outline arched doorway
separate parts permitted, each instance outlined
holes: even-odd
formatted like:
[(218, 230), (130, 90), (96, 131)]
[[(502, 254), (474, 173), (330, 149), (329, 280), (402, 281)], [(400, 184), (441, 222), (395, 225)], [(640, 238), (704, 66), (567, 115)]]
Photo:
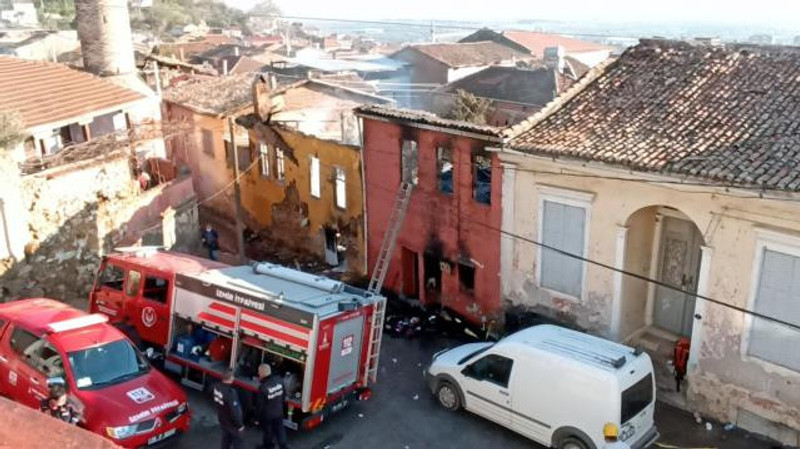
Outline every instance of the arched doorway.
[(623, 228), (624, 246), (624, 257), (621, 264), (625, 270), (659, 282), (650, 282), (630, 276), (622, 276), (619, 293), (618, 338), (630, 344), (644, 348), (654, 360), (661, 399), (680, 406), (686, 398), (675, 390), (675, 382), (667, 362), (672, 359), (672, 352), (676, 341), (683, 337), (691, 340), (696, 321), (695, 317), (697, 304), (694, 294), (698, 292), (702, 260), (703, 236), (695, 222), (679, 210), (665, 206), (656, 205), (640, 209), (629, 216)]
[(624, 341), (651, 327), (673, 337), (691, 337), (694, 319), (695, 299), (693, 295), (682, 293), (676, 289), (697, 293), (703, 238), (701, 232), (691, 219), (678, 210), (664, 206), (652, 206), (636, 210), (626, 221), (624, 260), (623, 268), (627, 271), (660, 281), (664, 286), (627, 276), (622, 278), (620, 316), (618, 337)]

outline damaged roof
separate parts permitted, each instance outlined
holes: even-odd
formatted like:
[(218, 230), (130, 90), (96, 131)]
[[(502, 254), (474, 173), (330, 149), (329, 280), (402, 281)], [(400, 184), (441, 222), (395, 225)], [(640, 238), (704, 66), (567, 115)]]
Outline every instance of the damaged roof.
[(482, 41), (484, 42), (464, 43), (421, 44), (408, 46), (394, 54), (392, 58), (398, 56), (405, 52), (414, 51), (419, 52), (452, 68), (489, 65), (511, 61), (515, 59), (521, 60), (530, 59), (530, 55), (514, 50), (508, 47), (492, 41)]
[(523, 152), (596, 161), (642, 171), (695, 177), (728, 184), (797, 191), (800, 187), (800, 48), (738, 44), (723, 45), (707, 43), (660, 40), (642, 40), (640, 44), (626, 51), (618, 60), (604, 67), (594, 69), (571, 89), (537, 115), (507, 131), (506, 135), (514, 137), (508, 146)]
[(25, 60), (8, 56), (0, 56), (0, 110), (15, 111), (21, 115), (26, 128), (80, 118), (89, 114), (112, 112), (139, 101), (146, 100), (146, 96), (133, 90), (122, 87), (109, 81), (85, 72), (73, 69), (58, 63)]
[(559, 89), (556, 70), (543, 67), (531, 69), (513, 67), (493, 66), (443, 86), (438, 91), (448, 93), (455, 93), (459, 90), (463, 90), (480, 97), (511, 102), (543, 106), (554, 99)]
[(496, 138), (500, 136), (502, 132), (501, 128), (485, 125), (478, 125), (463, 121), (445, 119), (428, 112), (377, 105), (366, 105), (353, 109), (357, 115), (387, 119), (391, 121), (410, 123), (473, 133), (486, 136), (492, 138)]
[(199, 113), (211, 115), (218, 115), (244, 108), (253, 104), (253, 97), (252, 84), (255, 74), (251, 73), (240, 74), (211, 78), (195, 79), (164, 90), (163, 95), (164, 100), (187, 107)]
[(544, 54), (545, 48), (559, 46), (563, 47), (567, 53), (576, 53), (596, 51), (609, 50), (608, 46), (556, 34), (531, 31), (511, 31), (503, 31), (501, 34), (512, 41), (526, 48), (533, 54), (540, 57)]

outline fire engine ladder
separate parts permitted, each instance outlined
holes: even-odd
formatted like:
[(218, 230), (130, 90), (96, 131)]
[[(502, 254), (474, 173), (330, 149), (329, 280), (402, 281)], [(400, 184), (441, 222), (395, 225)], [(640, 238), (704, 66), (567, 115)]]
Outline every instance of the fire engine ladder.
[[(396, 240), (403, 223), (413, 188), (413, 184), (409, 182), (402, 182), (396, 196), (391, 214), (382, 243), (367, 290), (375, 294), (380, 294), (390, 263)], [(376, 382), (386, 307), (386, 298), (375, 303), (371, 332), (371, 342), (369, 346), (364, 383)]]

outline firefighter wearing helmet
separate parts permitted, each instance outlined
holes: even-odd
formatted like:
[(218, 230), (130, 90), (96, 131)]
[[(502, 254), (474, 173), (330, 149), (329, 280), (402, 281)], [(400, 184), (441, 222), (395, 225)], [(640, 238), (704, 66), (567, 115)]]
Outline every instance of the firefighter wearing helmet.
[(610, 423), (606, 423), (603, 429), (605, 444), (601, 449), (631, 449), (628, 444), (618, 439), (619, 432), (616, 424)]

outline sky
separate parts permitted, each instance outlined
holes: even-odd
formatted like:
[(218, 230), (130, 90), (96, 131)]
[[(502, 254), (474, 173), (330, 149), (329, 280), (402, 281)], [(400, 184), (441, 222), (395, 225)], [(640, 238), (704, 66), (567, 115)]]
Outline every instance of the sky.
[[(488, 21), (528, 19), (595, 22), (714, 23), (737, 25), (755, 25), (796, 26), (800, 35), (800, 0), (565, 0), (363, 0), (275, 0), (286, 16), (294, 16), (368, 20), (395, 19)], [(258, 0), (224, 0), (229, 4), (246, 10)]]

